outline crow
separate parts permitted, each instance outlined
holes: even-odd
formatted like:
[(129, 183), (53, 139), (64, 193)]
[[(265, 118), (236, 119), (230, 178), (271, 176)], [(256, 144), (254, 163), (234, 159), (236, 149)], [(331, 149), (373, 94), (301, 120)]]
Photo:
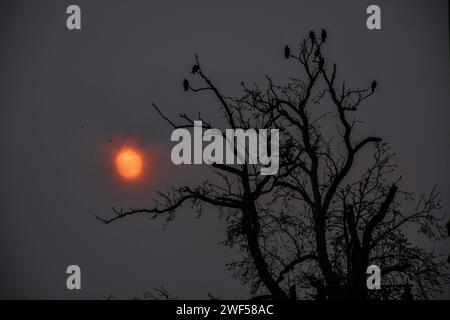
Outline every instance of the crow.
[(374, 91), (377, 86), (377, 82), (374, 80), (371, 84), (371, 89), (373, 93)]
[(183, 80), (183, 85), (184, 91), (188, 91), (189, 89), (189, 81), (186, 79)]
[(327, 35), (326, 31), (323, 29), (322, 28), (321, 37), (322, 42), (325, 42)]
[(291, 54), (291, 53), (290, 49), (288, 45), (286, 45), (284, 49), (284, 55), (286, 59), (289, 59)]

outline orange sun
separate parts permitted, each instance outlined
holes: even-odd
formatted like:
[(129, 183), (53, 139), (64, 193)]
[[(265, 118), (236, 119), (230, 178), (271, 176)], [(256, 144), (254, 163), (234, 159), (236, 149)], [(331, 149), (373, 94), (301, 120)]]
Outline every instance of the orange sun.
[(128, 148), (120, 151), (117, 156), (115, 162), (118, 173), (124, 178), (131, 179), (139, 177), (142, 171), (143, 163), (142, 157), (140, 153), (133, 149)]

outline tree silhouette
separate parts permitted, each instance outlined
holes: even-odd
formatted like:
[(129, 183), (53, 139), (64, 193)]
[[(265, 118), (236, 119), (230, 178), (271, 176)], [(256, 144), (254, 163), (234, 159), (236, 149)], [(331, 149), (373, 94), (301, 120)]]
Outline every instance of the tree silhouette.
[[(228, 129), (280, 129), (280, 168), (276, 175), (259, 176), (260, 166), (246, 163), (241, 165), (212, 164), (213, 177), (196, 186), (183, 185), (160, 193), (153, 208), (122, 210), (113, 209), (115, 215), (107, 219), (97, 218), (107, 224), (133, 214), (146, 214), (153, 218), (165, 217), (167, 222), (174, 219), (178, 208), (189, 203), (201, 213), (206, 205), (211, 210), (218, 210), (227, 227), (226, 238), (222, 244), (238, 249), (238, 258), (228, 264), (235, 277), (248, 284), (255, 299), (287, 299), (306, 298), (329, 299), (369, 299), (429, 298), (438, 293), (449, 280), (444, 258), (409, 241), (407, 234), (420, 233), (433, 242), (441, 240), (446, 234), (440, 213), (440, 194), (434, 187), (428, 195), (417, 195), (400, 189), (401, 179), (396, 176), (392, 153), (387, 143), (375, 136), (357, 137), (355, 132), (360, 122), (357, 118), (358, 109), (380, 88), (375, 80), (365, 89), (353, 89), (338, 79), (337, 65), (328, 63), (324, 54), (327, 34), (323, 29), (319, 39), (312, 30), (295, 51), (284, 46), (284, 57), (299, 67), (300, 77), (289, 79), (286, 85), (278, 85), (268, 76), (264, 87), (242, 85), (242, 93), (238, 96), (225, 96), (207, 75), (196, 56), (191, 81), (183, 80), (183, 89), (193, 93), (210, 93), (216, 97)], [(374, 293), (366, 289), (366, 269), (371, 263), (381, 267), (383, 290)], [(156, 110), (174, 129), (194, 127), (194, 118), (182, 113), (178, 124), (166, 116), (157, 105), (153, 104)], [(199, 116), (207, 128), (217, 127)]]

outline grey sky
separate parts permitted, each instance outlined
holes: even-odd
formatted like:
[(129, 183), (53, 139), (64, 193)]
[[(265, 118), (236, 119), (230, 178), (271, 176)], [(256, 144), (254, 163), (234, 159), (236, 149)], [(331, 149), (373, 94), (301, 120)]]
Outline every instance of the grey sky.
[[(185, 298), (207, 298), (208, 291), (223, 298), (246, 297), (249, 291), (225, 270), (224, 263), (231, 262), (234, 252), (217, 244), (224, 238), (224, 227), (213, 210), (207, 211), (200, 220), (187, 208), (180, 211), (177, 220), (164, 231), (160, 222), (137, 216), (106, 226), (95, 220), (95, 214), (109, 216), (111, 206), (140, 207), (152, 205), (153, 190), (198, 180), (199, 168), (174, 166), (170, 162), (170, 127), (160, 119), (151, 107), (153, 100), (170, 115), (201, 111), (213, 118), (217, 115), (217, 103), (209, 96), (184, 94), (180, 82), (189, 72), (197, 52), (206, 71), (227, 94), (238, 94), (240, 81), (263, 82), (266, 73), (281, 81), (296, 74), (296, 68), (281, 57), (284, 44), (294, 45), (312, 29), (326, 28), (328, 32), (327, 56), (339, 65), (342, 76), (351, 84), (364, 85), (376, 78), (380, 88), (361, 113), (367, 131), (384, 137), (392, 145), (406, 189), (424, 193), (437, 183), (443, 193), (443, 208), (450, 209), (449, 94), (449, 37), (447, 1), (375, 1), (382, 9), (382, 31), (369, 31), (365, 26), (365, 9), (372, 1), (115, 1), (56, 1), (0, 1), (0, 8), (0, 229), (0, 298), (99, 298), (110, 293), (126, 299), (163, 285), (171, 292)], [(152, 154), (152, 173), (142, 182), (131, 185), (122, 183), (114, 174), (111, 158), (115, 151), (130, 140)], [(70, 263), (82, 267), (82, 291), (67, 291), (65, 269)], [(82, 8), (82, 31), (66, 30), (66, 6), (75, 3)]]

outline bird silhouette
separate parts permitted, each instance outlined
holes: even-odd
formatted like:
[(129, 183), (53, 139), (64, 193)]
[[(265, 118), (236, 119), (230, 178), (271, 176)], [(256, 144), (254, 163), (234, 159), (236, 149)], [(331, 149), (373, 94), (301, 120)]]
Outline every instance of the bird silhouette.
[(322, 42), (326, 42), (325, 41), (327, 37), (327, 34), (325, 30), (323, 29), (322, 28), (321, 37)]
[(311, 30), (309, 34), (310, 40), (311, 38), (312, 43), (315, 43), (316, 39), (315, 34), (313, 30)]
[(188, 91), (189, 89), (189, 81), (186, 79), (183, 80), (183, 85), (184, 91)]
[(371, 84), (371, 89), (373, 93), (374, 91), (377, 86), (377, 82), (374, 80)]
[(199, 66), (198, 65), (194, 65), (192, 68), (192, 72), (190, 73), (194, 74), (198, 72), (199, 70)]
[(286, 59), (289, 59), (291, 54), (291, 53), (290, 49), (288, 45), (286, 45), (284, 49), (284, 55)]

